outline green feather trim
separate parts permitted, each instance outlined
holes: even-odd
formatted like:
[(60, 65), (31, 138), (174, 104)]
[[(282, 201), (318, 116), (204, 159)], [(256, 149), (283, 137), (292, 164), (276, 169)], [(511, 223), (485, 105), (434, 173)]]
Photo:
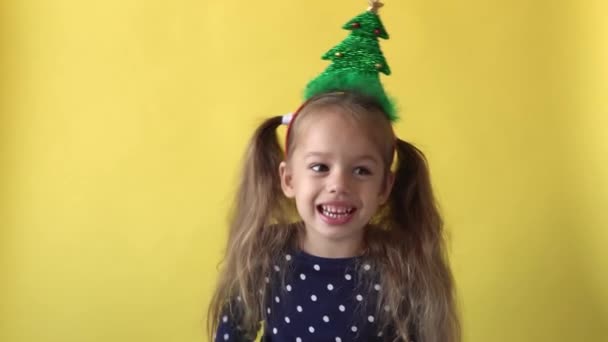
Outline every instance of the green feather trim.
[(342, 70), (329, 73), (323, 73), (309, 83), (305, 89), (304, 98), (307, 100), (314, 96), (319, 94), (337, 91), (350, 91), (363, 94), (375, 98), (383, 109), (391, 122), (396, 122), (398, 118), (394, 102), (387, 96), (379, 79), (378, 73), (362, 73), (351, 70)]

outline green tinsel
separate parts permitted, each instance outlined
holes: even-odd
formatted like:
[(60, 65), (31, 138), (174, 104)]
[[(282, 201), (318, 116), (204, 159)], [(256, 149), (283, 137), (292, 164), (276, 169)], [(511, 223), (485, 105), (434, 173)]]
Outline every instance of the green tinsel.
[(391, 72), (380, 48), (378, 38), (388, 39), (389, 37), (378, 15), (370, 10), (355, 17), (343, 26), (344, 29), (351, 30), (350, 34), (339, 44), (324, 54), (322, 58), (333, 62), (321, 74), (307, 85), (304, 95), (305, 100), (322, 93), (336, 91), (351, 91), (361, 93), (375, 98), (382, 107), (390, 120), (394, 123), (398, 118), (394, 103), (386, 94), (379, 77), (379, 71), (389, 76)]

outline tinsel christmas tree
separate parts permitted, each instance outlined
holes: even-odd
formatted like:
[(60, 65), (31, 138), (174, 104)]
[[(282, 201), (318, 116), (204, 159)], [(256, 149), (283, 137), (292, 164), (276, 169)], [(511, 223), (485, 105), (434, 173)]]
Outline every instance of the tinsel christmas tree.
[(366, 12), (358, 15), (346, 23), (343, 28), (351, 32), (344, 40), (324, 54), (321, 58), (333, 62), (321, 74), (307, 85), (304, 96), (306, 100), (317, 94), (334, 91), (355, 91), (375, 98), (381, 105), (391, 121), (396, 121), (397, 117), (394, 105), (385, 92), (379, 77), (379, 73), (390, 75), (390, 69), (380, 48), (379, 38), (388, 39), (388, 35), (377, 12), (383, 4), (376, 0), (370, 0), (370, 6)]

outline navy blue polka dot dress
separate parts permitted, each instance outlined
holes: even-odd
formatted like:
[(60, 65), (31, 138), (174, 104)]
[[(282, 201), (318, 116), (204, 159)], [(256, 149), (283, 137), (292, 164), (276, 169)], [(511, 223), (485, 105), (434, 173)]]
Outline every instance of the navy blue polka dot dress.
[[(371, 265), (364, 262), (361, 257), (343, 258), (336, 259), (319, 257), (299, 251), (291, 254), (283, 254), (284, 261), (273, 266), (274, 277), (270, 276), (265, 279), (270, 291), (266, 297), (266, 318), (262, 341), (298, 342), (317, 341), (385, 341), (391, 333), (380, 329), (381, 325), (375, 316), (377, 293), (382, 290), (380, 284), (374, 283), (372, 278), (367, 291), (361, 291), (359, 271), (364, 278), (367, 273), (374, 274)], [(237, 325), (225, 314), (221, 319), (215, 337), (215, 342), (230, 341), (246, 341), (239, 333)], [(282, 267), (287, 267), (286, 279), (283, 281), (277, 277)], [(387, 305), (384, 310), (391, 310)]]

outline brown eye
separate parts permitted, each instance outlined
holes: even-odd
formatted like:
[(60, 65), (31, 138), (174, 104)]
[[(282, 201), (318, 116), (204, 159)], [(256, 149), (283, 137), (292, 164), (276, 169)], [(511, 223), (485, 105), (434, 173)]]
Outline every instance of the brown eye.
[(371, 175), (372, 173), (368, 168), (364, 167), (358, 167), (354, 169), (354, 174), (359, 175)]
[(315, 172), (326, 172), (330, 169), (324, 164), (314, 164), (310, 166), (311, 167), (309, 168)]

